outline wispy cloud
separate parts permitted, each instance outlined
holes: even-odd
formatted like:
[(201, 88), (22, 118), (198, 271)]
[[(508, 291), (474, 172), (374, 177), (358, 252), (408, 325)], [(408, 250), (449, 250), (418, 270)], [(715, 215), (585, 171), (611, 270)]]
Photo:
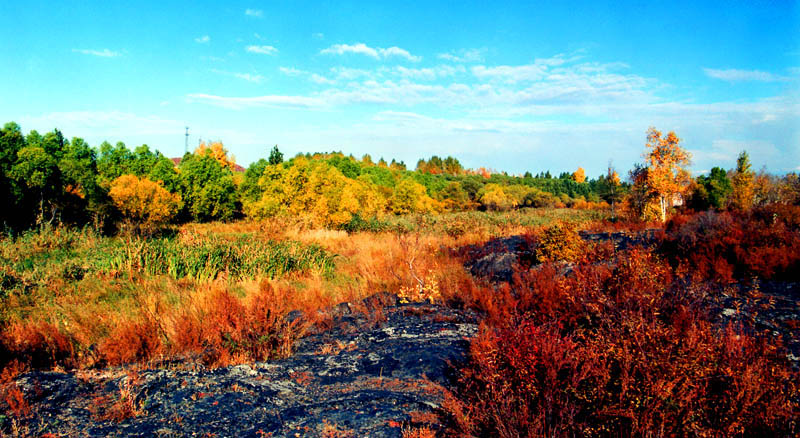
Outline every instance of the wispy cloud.
[(233, 73), (233, 76), (250, 82), (258, 83), (262, 82), (265, 78), (261, 75), (254, 75), (247, 73)]
[(262, 18), (263, 16), (263, 11), (258, 9), (253, 9), (249, 8), (245, 10), (245, 15), (248, 16), (258, 18)]
[(193, 39), (195, 40), (195, 42), (203, 44), (206, 43), (210, 42), (210, 36), (206, 35)]
[(441, 65), (429, 68), (409, 68), (402, 66), (397, 66), (391, 69), (390, 72), (405, 78), (409, 78), (421, 80), (435, 80), (439, 78), (449, 77), (461, 73), (465, 73), (466, 69), (460, 65), (455, 66), (447, 65)]
[(106, 48), (101, 50), (87, 49), (72, 49), (72, 52), (95, 56), (100, 57), (116, 57), (121, 55), (121, 52), (112, 51)]
[(319, 40), (323, 40), (325, 37), (324, 33), (320, 32), (315, 32), (317, 33), (313, 33), (312, 36), (313, 38)]
[(219, 74), (233, 77), (244, 80), (250, 82), (256, 83), (260, 83), (266, 79), (263, 75), (247, 73), (231, 72), (222, 70), (212, 69), (212, 72)]
[(354, 54), (366, 55), (375, 59), (384, 59), (392, 57), (397, 57), (404, 58), (413, 62), (418, 62), (423, 58), (413, 55), (406, 50), (395, 46), (387, 48), (376, 48), (370, 47), (363, 43), (357, 43), (355, 44), (336, 44), (320, 51), (321, 54), (337, 55)]
[(448, 61), (462, 63), (479, 62), (483, 60), (484, 54), (487, 50), (485, 49), (465, 49), (459, 51), (455, 53), (442, 53), (437, 55), (438, 58)]
[(246, 51), (252, 53), (264, 54), (269, 55), (273, 55), (277, 53), (278, 49), (272, 46), (268, 45), (251, 45), (246, 47)]
[(231, 97), (221, 96), (199, 93), (187, 94), (188, 101), (196, 101), (232, 109), (240, 109), (252, 107), (268, 106), (298, 108), (310, 108), (323, 106), (323, 102), (318, 99), (312, 97), (298, 96), (270, 95), (251, 97)]
[(756, 70), (723, 69), (703, 68), (704, 73), (709, 77), (731, 82), (746, 81), (773, 82), (787, 80), (784, 77), (767, 72)]
[(283, 74), (289, 76), (299, 76), (303, 75), (308, 74), (308, 72), (303, 70), (298, 69), (293, 67), (279, 67), (279, 71)]

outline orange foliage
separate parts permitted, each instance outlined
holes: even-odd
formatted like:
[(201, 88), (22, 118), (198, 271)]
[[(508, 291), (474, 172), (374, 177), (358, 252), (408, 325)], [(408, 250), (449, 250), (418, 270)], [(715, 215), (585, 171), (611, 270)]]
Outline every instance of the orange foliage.
[(579, 183), (582, 183), (586, 181), (585, 170), (581, 167), (580, 167), (572, 174), (572, 178), (575, 182)]
[(25, 365), (37, 368), (57, 364), (68, 367), (73, 365), (75, 358), (73, 346), (73, 339), (63, 333), (55, 326), (47, 322), (15, 322), (3, 330), (1, 342), (4, 351), (0, 363), (16, 360), (17, 366)]
[(195, 150), (195, 155), (209, 155), (220, 163), (223, 167), (227, 167), (234, 171), (235, 168), (235, 158), (231, 155), (228, 152), (224, 147), (222, 142), (220, 141), (207, 142), (201, 141), (199, 145)]
[(110, 365), (119, 365), (148, 359), (163, 351), (159, 331), (153, 322), (147, 321), (142, 322), (134, 321), (126, 321), (119, 324), (98, 348), (100, 354)]
[(151, 231), (168, 222), (176, 213), (181, 200), (180, 195), (171, 193), (164, 189), (159, 182), (154, 182), (144, 177), (139, 178), (134, 175), (122, 175), (114, 180), (111, 184), (109, 195), (118, 209), (133, 225), (141, 230)]
[(690, 154), (679, 146), (680, 140), (674, 132), (670, 132), (663, 139), (661, 132), (652, 127), (647, 132), (647, 148), (651, 150), (646, 156), (648, 163), (648, 170), (646, 174), (647, 184), (659, 201), (660, 207), (661, 221), (666, 222), (666, 209), (672, 206), (672, 199), (675, 194), (684, 194), (691, 180), (689, 173), (685, 168), (690, 163)]

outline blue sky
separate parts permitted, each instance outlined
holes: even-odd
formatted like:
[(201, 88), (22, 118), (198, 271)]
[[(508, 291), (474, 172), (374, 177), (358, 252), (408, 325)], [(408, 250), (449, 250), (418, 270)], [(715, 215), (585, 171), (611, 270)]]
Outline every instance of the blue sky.
[(755, 166), (778, 172), (800, 170), (800, 5), (797, 1), (659, 2), (447, 2), (309, 2), (305, 1), (155, 2), (0, 2), (0, 121), (17, 121), (25, 131), (59, 128), (68, 136), (81, 136), (95, 146), (104, 140), (125, 142), (131, 148), (144, 142), (170, 156), (183, 154), (184, 126), (190, 126), (190, 147), (200, 139), (221, 140), (244, 166), (265, 154), (276, 143), (285, 154), (332, 150), (403, 160), (412, 167), (421, 157), (455, 155), (468, 167), (484, 166), (509, 172), (570, 171), (582, 165), (592, 177), (602, 173), (610, 160), (623, 173), (642, 157), (647, 127), (676, 132), (693, 155), (693, 171), (701, 172), (715, 165), (731, 168), (740, 150), (747, 149)]

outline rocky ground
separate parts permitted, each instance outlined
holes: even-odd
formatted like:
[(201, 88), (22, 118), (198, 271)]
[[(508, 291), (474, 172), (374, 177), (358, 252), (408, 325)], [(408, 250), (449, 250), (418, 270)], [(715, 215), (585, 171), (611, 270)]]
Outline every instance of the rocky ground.
[[(5, 425), (7, 434), (15, 428), (34, 436), (93, 437), (182, 437), (187, 436), (226, 437), (399, 437), (403, 428), (436, 423), (435, 412), (443, 400), (442, 386), (448, 384), (450, 365), (464, 359), (469, 338), (477, 332), (476, 317), (468, 313), (426, 304), (396, 304), (368, 313), (353, 313), (348, 303), (335, 307), (334, 328), (302, 338), (296, 346), (296, 354), (285, 360), (213, 369), (179, 363), (155, 369), (134, 371), (118, 369), (94, 373), (37, 372), (24, 375), (17, 382), (33, 409), (22, 423)], [(382, 300), (397, 300), (393, 295), (383, 295)]]

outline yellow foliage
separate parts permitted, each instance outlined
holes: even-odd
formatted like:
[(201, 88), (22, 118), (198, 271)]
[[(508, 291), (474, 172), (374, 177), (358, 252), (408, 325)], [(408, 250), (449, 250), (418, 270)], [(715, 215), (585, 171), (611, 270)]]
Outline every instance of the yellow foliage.
[(134, 175), (127, 174), (119, 177), (112, 181), (109, 194), (116, 206), (127, 220), (142, 230), (152, 230), (168, 222), (176, 213), (180, 205), (181, 199), (179, 195), (171, 193), (162, 187), (160, 183), (154, 182), (144, 177), (140, 179)]
[(582, 183), (586, 181), (585, 170), (581, 167), (579, 167), (572, 175), (572, 177), (575, 182)]
[(662, 222), (666, 221), (666, 209), (670, 207), (674, 195), (685, 193), (691, 181), (689, 173), (686, 168), (690, 163), (690, 154), (679, 146), (681, 140), (671, 131), (663, 139), (661, 132), (652, 127), (648, 130), (647, 139), (647, 147), (651, 151), (645, 156), (648, 162), (647, 183), (659, 201), (660, 217)]
[(364, 182), (347, 178), (336, 168), (320, 161), (309, 161), (304, 158), (297, 158), (289, 169), (284, 169), (282, 165), (272, 165), (267, 167), (259, 182), (263, 192), (261, 199), (254, 203), (245, 204), (245, 212), (252, 217), (261, 218), (285, 215), (302, 218), (306, 222), (315, 226), (340, 226), (348, 222), (357, 214), (364, 217), (371, 217), (381, 215), (385, 208), (387, 202), (375, 188)]
[(394, 213), (399, 214), (434, 212), (443, 209), (442, 204), (428, 196), (425, 187), (410, 178), (406, 178), (398, 183), (392, 196), (389, 201), (389, 206)]
[(612, 170), (608, 179), (613, 186), (619, 186), (620, 184), (620, 180), (619, 175), (616, 170)]
[(583, 241), (573, 225), (561, 224), (556, 223), (544, 229), (539, 237), (538, 245), (535, 251), (535, 255), (540, 262), (564, 261), (573, 262), (577, 260), (582, 256), (585, 245)]
[(488, 209), (503, 211), (508, 210), (518, 205), (518, 201), (506, 194), (503, 187), (498, 184), (492, 183), (485, 185), (480, 199), (481, 204)]
[(235, 158), (231, 155), (229, 156), (221, 141), (216, 141), (208, 143), (202, 141), (195, 151), (195, 155), (209, 155), (219, 162), (224, 167), (229, 167), (232, 171), (235, 167)]

